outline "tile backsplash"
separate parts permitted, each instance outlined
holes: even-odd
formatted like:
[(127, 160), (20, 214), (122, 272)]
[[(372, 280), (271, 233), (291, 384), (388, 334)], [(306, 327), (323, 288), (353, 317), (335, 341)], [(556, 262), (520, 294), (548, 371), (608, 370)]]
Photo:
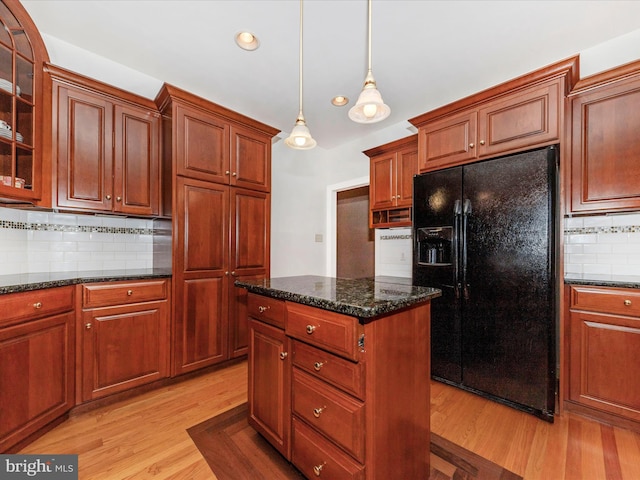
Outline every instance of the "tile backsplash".
[(153, 220), (109, 216), (64, 214), (39, 211), (24, 210), (0, 207), (0, 275), (48, 272), (66, 272), (81, 271), (153, 268)]
[(565, 277), (573, 279), (596, 280), (608, 280), (636, 282), (640, 281), (640, 213), (598, 216), (564, 218), (564, 233)]

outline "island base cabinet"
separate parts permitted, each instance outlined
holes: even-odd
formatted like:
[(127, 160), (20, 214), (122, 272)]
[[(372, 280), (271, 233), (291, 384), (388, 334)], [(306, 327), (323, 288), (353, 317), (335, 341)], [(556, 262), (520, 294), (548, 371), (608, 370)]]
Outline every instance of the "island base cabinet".
[(73, 407), (73, 349), (71, 339), (74, 315), (69, 313), (28, 322), (0, 330), (0, 403), (1, 407), (0, 422), (0, 452), (7, 452), (13, 446), (64, 414)]

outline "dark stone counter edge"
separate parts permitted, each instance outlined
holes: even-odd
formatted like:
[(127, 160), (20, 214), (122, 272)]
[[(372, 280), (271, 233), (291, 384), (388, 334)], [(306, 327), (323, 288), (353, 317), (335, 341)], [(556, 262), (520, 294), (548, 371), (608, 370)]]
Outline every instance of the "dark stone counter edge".
[(369, 319), (391, 313), (404, 308), (418, 305), (429, 301), (434, 298), (441, 296), (441, 290), (428, 288), (429, 292), (418, 295), (414, 295), (406, 299), (391, 300), (368, 307), (356, 305), (319, 298), (266, 287), (248, 284), (236, 281), (237, 286), (245, 288), (250, 292), (270, 297), (294, 302), (318, 308), (364, 319)]
[(55, 278), (39, 281), (28, 281), (24, 283), (7, 284), (7, 282), (3, 282), (3, 277), (0, 275), (0, 295), (4, 294), (17, 293), (73, 285), (86, 283), (152, 279), (157, 278), (172, 278), (171, 272), (166, 270), (144, 270), (128, 272), (113, 270), (115, 271), (93, 272), (73, 272), (66, 275), (61, 275), (61, 278)]
[(612, 281), (594, 280), (572, 279), (565, 279), (564, 282), (567, 285), (585, 286), (608, 287), (625, 288), (640, 289), (640, 282)]

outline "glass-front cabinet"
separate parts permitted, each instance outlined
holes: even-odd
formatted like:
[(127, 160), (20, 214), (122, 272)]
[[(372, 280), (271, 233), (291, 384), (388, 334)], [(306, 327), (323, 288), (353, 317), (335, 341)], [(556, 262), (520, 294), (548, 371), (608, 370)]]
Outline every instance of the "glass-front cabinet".
[(41, 111), (42, 93), (41, 81), (43, 61), (48, 58), (42, 41), (29, 16), (20, 4), (15, 1), (5, 0), (0, 3), (0, 198), (31, 201), (41, 199), (42, 190), (42, 148)]

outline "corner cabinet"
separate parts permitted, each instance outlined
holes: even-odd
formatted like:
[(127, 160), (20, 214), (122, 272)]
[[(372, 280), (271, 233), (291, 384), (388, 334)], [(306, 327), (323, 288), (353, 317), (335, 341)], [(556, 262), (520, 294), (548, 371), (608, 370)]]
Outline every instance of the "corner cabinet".
[(160, 114), (152, 101), (48, 64), (47, 69), (52, 79), (53, 89), (53, 153), (56, 165), (57, 193), (54, 203), (57, 207), (67, 210), (106, 212), (139, 216), (157, 216), (160, 212)]
[(18, 0), (5, 0), (0, 3), (0, 82), (0, 198), (11, 201), (39, 203), (44, 197), (43, 191), (48, 191), (51, 176), (43, 165), (45, 160), (43, 140), (45, 127), (44, 119), (49, 108), (45, 106), (42, 64), (49, 60), (45, 46), (35, 25)]
[(74, 322), (74, 286), (64, 287), (9, 294), (0, 296), (0, 309), (3, 313), (0, 323), (0, 403), (3, 412), (0, 421), (0, 453), (11, 452), (12, 448), (32, 435), (43, 433), (43, 428), (62, 417), (74, 406), (75, 339)]
[(268, 126), (165, 83), (155, 100), (163, 117), (163, 215), (171, 217), (174, 238), (172, 258), (174, 279), (173, 286), (174, 310), (172, 375), (177, 375), (247, 354), (249, 337), (246, 290), (233, 285), (236, 279), (259, 279), (268, 277), (270, 268), (270, 215), (271, 139), (279, 131)]
[(573, 57), (562, 61), (409, 120), (418, 129), (419, 167), (420, 173), (473, 162), (478, 160), (558, 143), (562, 135), (564, 118), (564, 99), (576, 80), (578, 73), (578, 57)]
[(411, 226), (411, 210), (412, 204), (413, 178), (418, 172), (418, 136), (414, 135), (362, 152), (370, 158), (370, 168), (369, 205), (370, 209), (369, 222), (370, 228), (377, 228), (407, 226)]
[(569, 197), (567, 201), (571, 213), (602, 213), (640, 210), (640, 121), (640, 60), (581, 80), (570, 94), (571, 104), (571, 152)]
[(640, 369), (640, 291), (636, 289), (582, 286), (567, 286), (567, 302), (569, 309), (569, 320), (568, 339), (569, 351), (568, 394), (565, 399), (567, 409), (598, 418), (612, 424), (640, 431), (640, 377), (636, 374)]

